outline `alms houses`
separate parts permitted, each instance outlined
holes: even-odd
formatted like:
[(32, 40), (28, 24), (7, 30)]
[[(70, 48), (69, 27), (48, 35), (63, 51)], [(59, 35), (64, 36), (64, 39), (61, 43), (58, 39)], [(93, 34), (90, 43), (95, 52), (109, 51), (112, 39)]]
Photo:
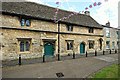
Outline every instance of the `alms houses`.
[[(75, 54), (85, 54), (86, 51), (90, 52), (94, 52), (96, 50), (103, 50), (104, 46), (103, 27), (93, 19), (88, 11), (86, 11), (84, 15), (79, 13), (76, 15), (71, 16), (69, 19), (61, 20), (59, 20), (56, 24), (54, 21), (54, 17), (56, 8), (51, 7), (35, 3), (29, 2), (3, 2), (2, 5), (2, 11), (1, 9), (2, 14), (0, 14), (0, 19), (2, 19), (1, 33), (2, 43), (0, 43), (2, 51), (3, 59), (1, 60), (10, 60), (17, 59), (19, 54), (22, 54), (23, 59), (24, 58), (34, 58), (41, 57), (44, 55), (51, 55), (55, 56), (59, 53), (61, 55), (66, 55), (71, 54), (75, 51)], [(60, 9), (57, 15), (57, 20), (67, 16), (75, 13), (68, 11), (62, 10)]]

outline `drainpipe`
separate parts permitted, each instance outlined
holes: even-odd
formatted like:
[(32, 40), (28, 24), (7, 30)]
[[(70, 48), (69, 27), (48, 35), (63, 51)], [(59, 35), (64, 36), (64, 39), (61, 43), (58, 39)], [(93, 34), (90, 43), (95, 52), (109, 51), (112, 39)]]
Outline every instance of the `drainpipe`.
[(60, 26), (59, 22), (57, 23), (58, 27), (58, 61), (60, 61)]

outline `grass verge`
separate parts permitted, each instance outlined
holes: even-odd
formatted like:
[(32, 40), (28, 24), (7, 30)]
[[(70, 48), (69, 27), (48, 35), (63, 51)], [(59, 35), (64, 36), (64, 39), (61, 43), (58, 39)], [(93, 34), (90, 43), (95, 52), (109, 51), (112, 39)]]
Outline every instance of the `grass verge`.
[[(113, 65), (108, 66), (95, 73), (95, 74), (92, 75), (91, 78), (92, 78), (92, 80), (97, 80), (95, 78), (118, 78), (119, 76), (118, 75), (119, 74), (120, 64), (119, 65), (118, 64), (113, 64)], [(114, 79), (114, 80), (116, 80), (116, 79)], [(111, 79), (108, 79), (111, 80)], [(117, 79), (117, 80), (119, 80)], [(119, 68), (119, 69), (118, 68)], [(113, 79), (112, 79), (113, 80)]]

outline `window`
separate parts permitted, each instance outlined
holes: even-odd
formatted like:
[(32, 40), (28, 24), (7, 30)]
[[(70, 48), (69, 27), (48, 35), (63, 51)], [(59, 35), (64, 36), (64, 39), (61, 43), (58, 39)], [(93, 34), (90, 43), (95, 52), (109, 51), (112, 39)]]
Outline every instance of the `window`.
[(106, 49), (110, 49), (110, 41), (106, 41)]
[(73, 26), (71, 25), (66, 25), (68, 31), (73, 31)]
[(119, 44), (120, 42), (118, 40), (117, 42), (117, 46), (119, 49)]
[(67, 41), (67, 50), (73, 50), (73, 41)]
[(94, 29), (92, 28), (90, 28), (88, 29), (89, 33), (93, 33), (94, 31)]
[(26, 20), (26, 26), (30, 26), (30, 20)]
[(93, 49), (94, 47), (94, 41), (93, 40), (89, 40), (89, 49)]
[(116, 30), (117, 38), (119, 38), (119, 32), (117, 31)]
[(99, 40), (100, 50), (102, 50), (102, 45), (103, 39), (101, 37)]
[(26, 19), (22, 18), (20, 22), (21, 22), (21, 26), (30, 26), (31, 23), (29, 19)]
[(29, 51), (30, 51), (30, 40), (20, 40), (20, 52)]
[(116, 48), (115, 47), (115, 42), (112, 42), (112, 49)]
[(110, 32), (109, 28), (106, 28), (106, 37), (110, 38)]
[(21, 19), (21, 26), (24, 26), (25, 24), (25, 19)]

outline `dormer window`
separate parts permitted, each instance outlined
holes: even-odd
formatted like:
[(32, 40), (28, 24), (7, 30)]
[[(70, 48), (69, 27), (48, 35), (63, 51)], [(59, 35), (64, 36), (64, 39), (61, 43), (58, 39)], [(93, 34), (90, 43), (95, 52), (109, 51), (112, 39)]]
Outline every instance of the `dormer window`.
[(20, 22), (21, 24), (21, 26), (30, 26), (31, 22), (30, 23), (30, 19), (28, 19), (22, 18)]
[(73, 26), (71, 25), (66, 25), (67, 29), (67, 31), (73, 31)]
[(88, 28), (88, 32), (90, 33), (94, 33), (94, 29), (92, 28)]

